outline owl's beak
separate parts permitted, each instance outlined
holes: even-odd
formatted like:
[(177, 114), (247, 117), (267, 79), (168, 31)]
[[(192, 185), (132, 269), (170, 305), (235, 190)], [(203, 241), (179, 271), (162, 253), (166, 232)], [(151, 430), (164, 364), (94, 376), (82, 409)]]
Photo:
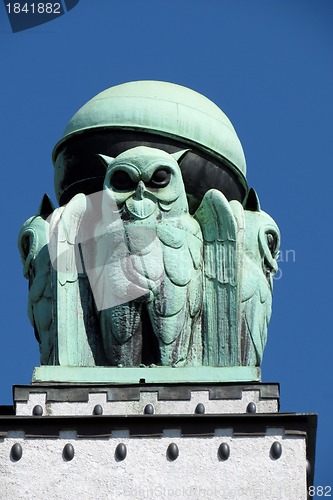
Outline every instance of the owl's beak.
[(144, 193), (146, 189), (144, 184), (143, 181), (139, 181), (138, 185), (135, 192), (135, 198), (139, 200), (143, 200), (144, 196)]
[(145, 185), (143, 181), (139, 181), (137, 187), (133, 196), (127, 199), (125, 203), (128, 212), (133, 216), (138, 219), (144, 219), (149, 217), (155, 211), (157, 207), (156, 203), (145, 194), (147, 191)]
[(132, 197), (127, 199), (125, 203), (127, 211), (131, 214), (134, 218), (142, 220), (147, 218), (153, 214), (157, 208), (157, 206), (155, 202), (148, 198), (143, 198), (139, 199), (135, 197)]

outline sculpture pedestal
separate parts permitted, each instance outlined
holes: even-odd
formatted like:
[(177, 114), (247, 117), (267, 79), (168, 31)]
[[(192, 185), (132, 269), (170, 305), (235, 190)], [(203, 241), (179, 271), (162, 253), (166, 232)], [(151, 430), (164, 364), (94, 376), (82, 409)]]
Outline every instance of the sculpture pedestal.
[(261, 378), (261, 371), (259, 367), (246, 366), (224, 367), (208, 367), (202, 366), (194, 367), (172, 368), (167, 366), (122, 368), (97, 366), (91, 367), (53, 366), (43, 366), (34, 368), (32, 383), (51, 382), (49, 381), (64, 383), (93, 383), (98, 384), (102, 383), (121, 384), (125, 383), (132, 384), (157, 383), (184, 383), (193, 382), (198, 383), (245, 382), (252, 381), (259, 382)]
[(44, 497), (49, 499), (106, 498), (115, 499), (224, 498), (230, 500), (307, 498), (307, 489), (313, 478), (316, 423), (316, 415), (278, 414), (279, 389), (277, 384), (244, 383), (168, 384), (73, 384), (35, 383), (30, 386), (14, 386), (15, 415), (11, 407), (3, 407), (0, 419), (0, 477), (1, 491), (5, 498), (27, 499)]

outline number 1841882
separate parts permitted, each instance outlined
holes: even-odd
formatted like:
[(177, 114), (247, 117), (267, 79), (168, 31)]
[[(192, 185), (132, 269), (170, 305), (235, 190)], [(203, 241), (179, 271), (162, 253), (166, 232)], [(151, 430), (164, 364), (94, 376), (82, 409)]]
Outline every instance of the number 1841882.
[(61, 5), (59, 2), (55, 3), (48, 2), (46, 3), (42, 2), (30, 3), (25, 3), (22, 5), (17, 2), (11, 3), (6, 4), (6, 9), (7, 7), (8, 14), (61, 14)]

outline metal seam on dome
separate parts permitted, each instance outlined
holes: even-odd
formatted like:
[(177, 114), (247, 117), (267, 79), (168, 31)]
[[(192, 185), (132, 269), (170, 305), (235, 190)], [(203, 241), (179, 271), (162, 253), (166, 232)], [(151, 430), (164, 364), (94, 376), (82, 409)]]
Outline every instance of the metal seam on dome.
[[(243, 153), (244, 162), (243, 166), (244, 172), (234, 163), (223, 154), (208, 146), (198, 142), (191, 138), (185, 137), (179, 133), (178, 134), (155, 127), (156, 128), (150, 128), (147, 126), (136, 126), (132, 124), (119, 124), (115, 125), (101, 124), (96, 124), (81, 128), (65, 136), (55, 145), (52, 156), (53, 162), (55, 162), (60, 146), (67, 141), (90, 130), (102, 129), (105, 130), (124, 130), (141, 131), (154, 134), (172, 138), (178, 140), (182, 140), (188, 143), (197, 145), (199, 149), (203, 149), (217, 157), (221, 157), (227, 160), (240, 172), (242, 176), (246, 177), (246, 161)], [(234, 138), (241, 144), (237, 136)]]
[(84, 105), (77, 111), (72, 118), (69, 123), (73, 120), (78, 113), (83, 112), (83, 108), (88, 106), (92, 102), (96, 103), (98, 101), (118, 99), (120, 98), (123, 99), (131, 98), (129, 99), (142, 99), (154, 101), (158, 100), (167, 104), (172, 104), (193, 110), (197, 113), (203, 114), (211, 119), (216, 121), (221, 124), (225, 126), (232, 132), (236, 133), (235, 129), (232, 124), (228, 117), (223, 112), (220, 108), (211, 101), (208, 101), (214, 105), (219, 112), (224, 114), (222, 115), (227, 119), (227, 123), (210, 114), (209, 114), (204, 111), (184, 103), (176, 101), (170, 101), (165, 99), (157, 98), (152, 98), (148, 96), (124, 96), (111, 96), (107, 98), (103, 98), (99, 99), (94, 98), (90, 101)]
[[(106, 100), (118, 99), (120, 98), (125, 99), (129, 98), (130, 99), (145, 99), (149, 100), (165, 102), (168, 104), (174, 104), (183, 106), (201, 113), (206, 115), (219, 121), (217, 118), (209, 114), (202, 110), (180, 101), (173, 100), (169, 100), (164, 98), (157, 97), (153, 97), (141, 95), (137, 96), (135, 95), (111, 95), (111, 96), (100, 98), (94, 98), (89, 101), (78, 110), (76, 114), (80, 112), (83, 108), (94, 102)], [(204, 98), (208, 101), (209, 105), (213, 106), (218, 112), (223, 114), (227, 121), (231, 126), (233, 131), (235, 131), (230, 119), (227, 116), (218, 106), (207, 98)]]
[(52, 156), (53, 164), (55, 163), (58, 154), (58, 150), (63, 143), (85, 133), (90, 130), (94, 130), (99, 129), (104, 130), (108, 130), (112, 129), (119, 130), (140, 131), (154, 134), (155, 135), (161, 135), (164, 137), (169, 137), (176, 140), (182, 140), (186, 143), (196, 145), (199, 150), (203, 150), (212, 155), (218, 160), (222, 158), (229, 164), (230, 167), (234, 172), (236, 168), (236, 174), (239, 173), (241, 177), (245, 182), (245, 186), (247, 190), (246, 171), (246, 162), (245, 165), (245, 174), (230, 160), (223, 155), (210, 148), (199, 143), (192, 139), (189, 139), (179, 135), (175, 135), (169, 132), (164, 132), (164, 131), (145, 128), (137, 126), (121, 126), (117, 125), (113, 126), (103, 125), (97, 125), (81, 129), (69, 134), (59, 141), (54, 148)]

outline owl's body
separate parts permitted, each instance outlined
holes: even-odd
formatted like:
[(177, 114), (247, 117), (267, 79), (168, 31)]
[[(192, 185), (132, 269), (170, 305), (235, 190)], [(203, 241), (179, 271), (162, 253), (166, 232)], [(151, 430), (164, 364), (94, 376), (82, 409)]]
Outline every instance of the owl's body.
[(202, 348), (200, 317), (202, 306), (202, 241), (200, 225), (189, 213), (184, 186), (176, 159), (162, 151), (144, 147), (138, 147), (120, 155), (114, 160), (109, 161), (104, 186), (102, 206), (102, 220), (108, 219), (107, 212), (111, 211), (112, 203), (116, 203), (120, 218), (96, 228), (96, 258), (102, 267), (98, 277), (94, 277), (94, 289), (100, 287), (98, 293), (101, 297), (100, 322), (104, 346), (109, 361), (112, 365), (135, 366), (142, 364), (158, 364), (166, 366), (182, 366), (188, 364), (201, 364)]
[(267, 341), (267, 329), (271, 314), (272, 304), (272, 291), (261, 269), (252, 259), (245, 255), (243, 262), (243, 268), (242, 305), (241, 309), (242, 313), (243, 349), (244, 355), (243, 360), (243, 364), (253, 366), (261, 366), (263, 352)]
[[(42, 364), (50, 364), (54, 362), (55, 352), (55, 332), (54, 303), (54, 293), (52, 277), (52, 268), (50, 260), (48, 248), (49, 234), (49, 223), (39, 214), (25, 221), (21, 229), (19, 236), (19, 247), (24, 268), (24, 275), (29, 281), (28, 316), (34, 328), (36, 337), (39, 343)], [(45, 195), (41, 206), (40, 211), (46, 206), (49, 211), (46, 215), (54, 209), (46, 195)]]
[(244, 246), (243, 269), (241, 296), (241, 328), (242, 350), (242, 365), (261, 366), (263, 353), (267, 340), (267, 330), (271, 315), (272, 307), (273, 276), (277, 270), (277, 264), (276, 259), (279, 251), (280, 241), (280, 233), (275, 221), (266, 213), (260, 210), (259, 200), (252, 189), (249, 194), (252, 199), (252, 208), (245, 211), (245, 225), (246, 229)]

